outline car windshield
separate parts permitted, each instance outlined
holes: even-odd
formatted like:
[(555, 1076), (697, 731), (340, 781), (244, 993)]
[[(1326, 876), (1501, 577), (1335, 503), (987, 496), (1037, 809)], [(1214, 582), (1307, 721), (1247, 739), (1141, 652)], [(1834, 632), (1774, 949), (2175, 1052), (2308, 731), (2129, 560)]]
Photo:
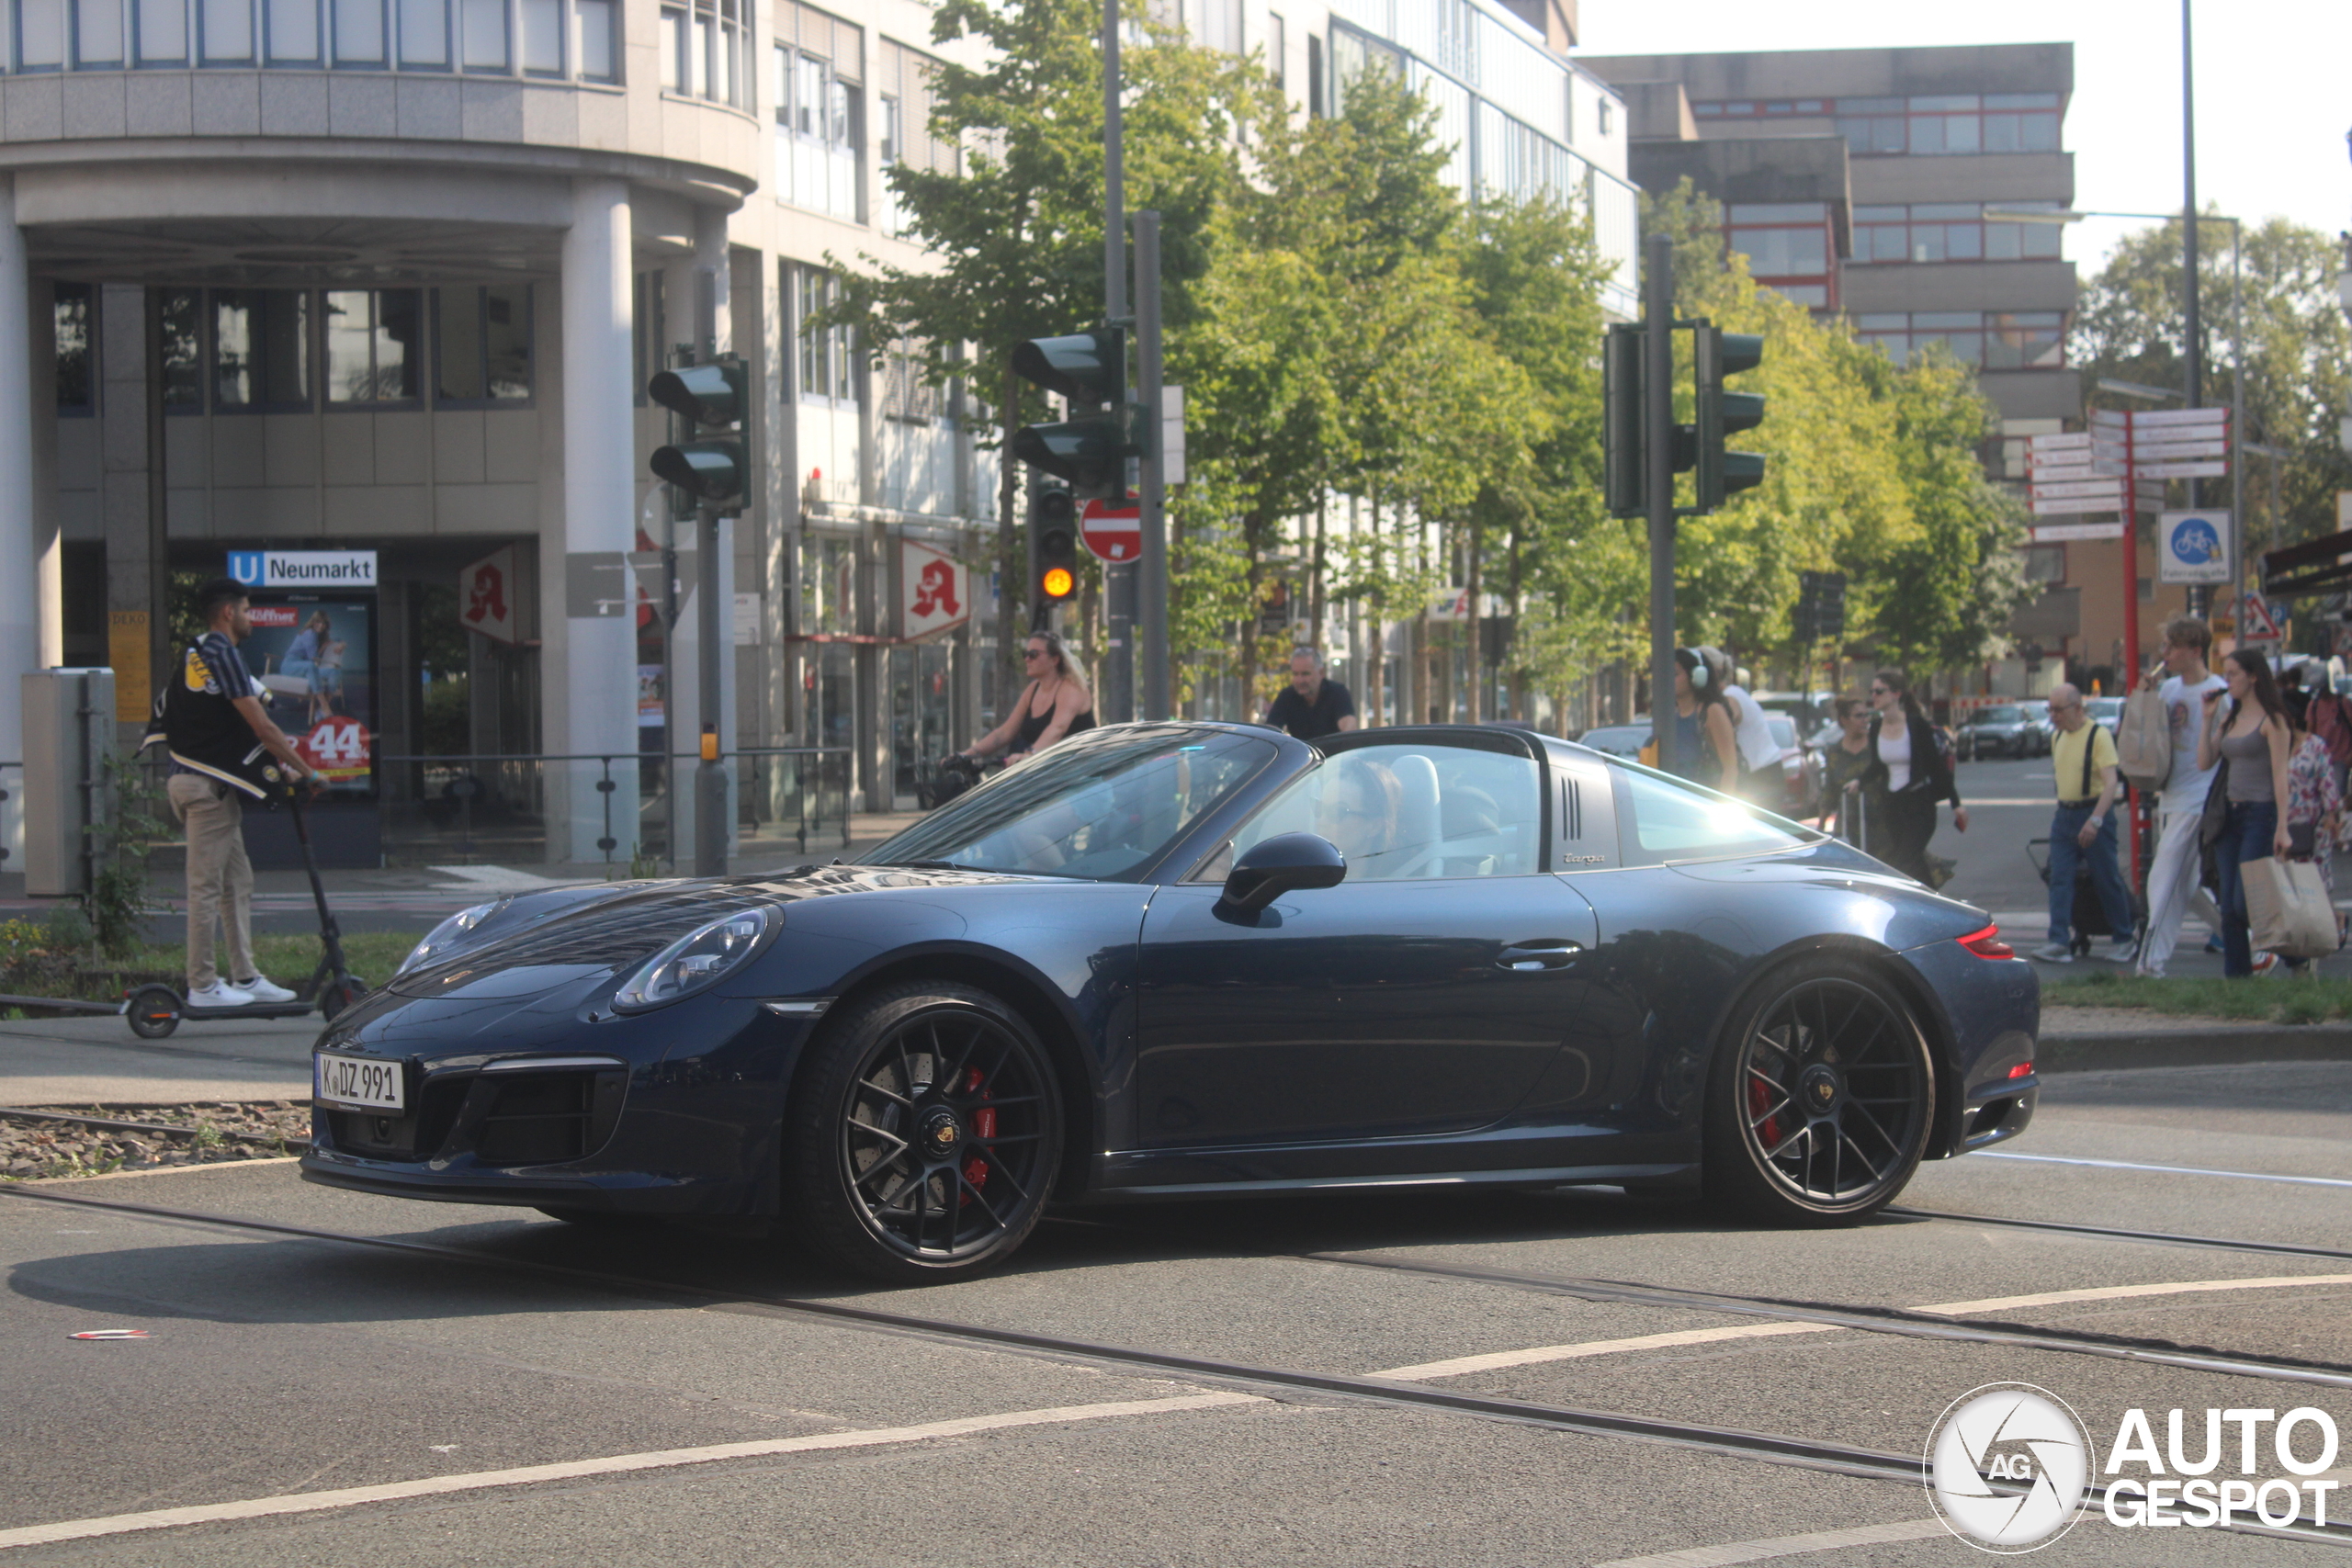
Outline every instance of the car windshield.
[(2008, 724), (2018, 722), (2020, 716), (2020, 709), (2012, 705), (2001, 705), (1980, 709), (1973, 722), (1979, 725)]
[(1784, 749), (1797, 745), (1795, 724), (1792, 718), (1780, 715), (1768, 715), (1766, 720), (1767, 730), (1774, 744)]
[(945, 806), (864, 856), (864, 863), (934, 866), (1115, 882), (1153, 861), (1204, 814), (1216, 807), (1277, 755), (1274, 742), (1219, 730), (1160, 725), (1098, 730), (1066, 741)]

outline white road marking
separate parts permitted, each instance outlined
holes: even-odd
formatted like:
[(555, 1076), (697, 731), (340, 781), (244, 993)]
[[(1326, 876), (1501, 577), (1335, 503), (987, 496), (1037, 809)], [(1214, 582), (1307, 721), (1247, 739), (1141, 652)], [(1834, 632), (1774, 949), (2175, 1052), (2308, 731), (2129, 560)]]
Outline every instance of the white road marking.
[(1624, 1338), (1558, 1345), (1470, 1356), (1367, 1373), (1369, 1377), (1408, 1382), (1451, 1377), (1510, 1367), (1626, 1352), (1724, 1341), (1835, 1331), (1838, 1325), (1788, 1322), (1770, 1322), (1729, 1326), (1667, 1332)]
[(69, 1521), (0, 1530), (0, 1550), (202, 1523), (317, 1512), (469, 1490), (526, 1485), (584, 1477), (798, 1452), (906, 1444), (1008, 1428), (1148, 1415), (1267, 1402), (1261, 1395), (1218, 1392), (1160, 1398), (1016, 1411), (890, 1428), (865, 1429), (629, 1454), (582, 1461), (426, 1478), (400, 1483), (265, 1497)]
[(2242, 1172), (2198, 1168), (2182, 1168), (2085, 1157), (2044, 1156), (1997, 1151), (1979, 1151), (1971, 1157), (2073, 1165), (2076, 1166), (2258, 1180), (2278, 1183), (2352, 1188), (2352, 1179)]
[(2066, 1303), (2130, 1299), (2178, 1294), (2286, 1288), (2297, 1286), (2352, 1284), (2352, 1274), (2266, 1277), (2064, 1290), (2007, 1297), (1916, 1306), (1911, 1311), (1949, 1315), (1968, 1314)]
[[(1805, 1322), (1772, 1321), (1602, 1340), (1554, 1345), (1480, 1354), (1371, 1372), (1363, 1375), (1399, 1382), (1418, 1382), (1536, 1364), (1691, 1345), (1806, 1334), (1844, 1331), (1845, 1325)], [(2074, 1289), (2016, 1296), (1913, 1306), (1908, 1311), (1954, 1316), (2052, 1304), (2310, 1285), (2352, 1285), (2352, 1273), (2237, 1279)]]
[(1848, 1547), (1892, 1543), (1935, 1538), (1949, 1533), (1940, 1520), (1929, 1520), (1871, 1526), (1682, 1550), (1665, 1553), (1617, 1560), (1599, 1564), (1594, 1568), (1719, 1568)]

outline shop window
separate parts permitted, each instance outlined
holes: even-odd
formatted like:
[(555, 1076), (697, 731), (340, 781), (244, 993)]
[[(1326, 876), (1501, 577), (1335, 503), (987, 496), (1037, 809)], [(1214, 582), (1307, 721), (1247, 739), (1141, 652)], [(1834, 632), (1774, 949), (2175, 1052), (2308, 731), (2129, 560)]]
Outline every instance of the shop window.
[[(528, 284), (444, 288), (435, 291), (436, 337), (436, 403), (489, 405), (526, 402), (532, 395), (532, 298)], [(639, 377), (639, 388), (650, 374)]]
[(279, 412), (311, 407), (310, 294), (296, 290), (224, 289), (212, 292), (214, 406), (220, 411)]
[(95, 288), (88, 283), (61, 282), (54, 285), (55, 360), (55, 389), (57, 412), (62, 415), (89, 416), (96, 409), (95, 316)]
[(167, 413), (199, 413), (204, 407), (203, 378), (202, 296), (198, 289), (169, 290), (164, 297), (162, 307), (164, 375), (164, 400)]
[(415, 404), (421, 394), (420, 291), (414, 289), (330, 291), (325, 295), (325, 367), (329, 402), (338, 406)]

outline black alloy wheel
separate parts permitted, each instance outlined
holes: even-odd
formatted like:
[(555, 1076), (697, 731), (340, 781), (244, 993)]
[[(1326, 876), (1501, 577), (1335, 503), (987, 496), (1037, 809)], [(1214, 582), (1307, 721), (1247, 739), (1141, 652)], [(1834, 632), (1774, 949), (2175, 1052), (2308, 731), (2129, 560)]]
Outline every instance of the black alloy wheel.
[(1771, 1223), (1818, 1226), (1853, 1224), (1889, 1203), (1913, 1178), (1927, 1145), (1937, 1105), (1935, 1075), (1926, 1042), (1904, 1000), (1871, 968), (1851, 959), (1822, 956), (1773, 976), (1736, 1015), (1711, 1071), (1705, 1160), (1706, 1183), (1712, 1195)]
[(860, 1273), (897, 1284), (963, 1279), (1004, 1261), (1023, 1243), (1041, 1217), (1060, 1158), (1063, 1119), (1057, 1081), (1044, 1044), (1018, 1012), (987, 991), (956, 983), (915, 983), (888, 988), (830, 1019), (810, 1046), (789, 1115), (786, 1163), (790, 1201), (815, 1243), (836, 1261)]

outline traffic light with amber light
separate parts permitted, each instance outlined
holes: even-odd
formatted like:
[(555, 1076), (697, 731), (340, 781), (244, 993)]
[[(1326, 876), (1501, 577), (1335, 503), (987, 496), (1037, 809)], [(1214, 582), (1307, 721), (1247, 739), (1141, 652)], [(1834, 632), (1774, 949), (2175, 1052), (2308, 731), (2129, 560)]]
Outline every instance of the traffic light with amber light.
[(652, 454), (650, 467), (656, 477), (677, 488), (696, 502), (720, 512), (741, 511), (752, 482), (741, 433), (749, 403), (749, 373), (741, 361), (729, 357), (660, 372), (647, 384), (650, 400), (684, 419), (695, 438), (662, 446)]
[(1145, 427), (1136, 406), (1125, 401), (1126, 373), (1124, 329), (1105, 326), (1082, 333), (1025, 341), (1012, 349), (1011, 362), (1014, 372), (1038, 388), (1065, 398), (1069, 416), (1063, 423), (1024, 425), (1014, 433), (1010, 448), (1014, 457), (1064, 481), (1078, 500), (1124, 497), (1126, 460), (1142, 454)]
[(1071, 599), (1077, 591), (1077, 508), (1071, 491), (1057, 486), (1040, 486), (1033, 510), (1031, 536), (1035, 596), (1034, 625), (1042, 629), (1049, 626), (1051, 610)]
[(1766, 458), (1759, 454), (1724, 449), (1724, 436), (1758, 427), (1766, 416), (1766, 399), (1760, 395), (1724, 390), (1725, 378), (1756, 368), (1763, 360), (1765, 344), (1761, 336), (1726, 333), (1704, 323), (1697, 328), (1695, 347), (1696, 419), (1696, 510), (1708, 513), (1722, 507), (1727, 495), (1756, 487), (1765, 479)]

